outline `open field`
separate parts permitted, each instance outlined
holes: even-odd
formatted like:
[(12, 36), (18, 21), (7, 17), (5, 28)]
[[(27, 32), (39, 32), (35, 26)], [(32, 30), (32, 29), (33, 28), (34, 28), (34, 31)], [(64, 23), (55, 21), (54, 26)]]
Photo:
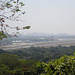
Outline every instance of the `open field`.
[(8, 50), (16, 49), (23, 48), (27, 48), (32, 46), (35, 47), (39, 47), (37, 46), (42, 47), (46, 47), (55, 46), (59, 46), (59, 45), (68, 47), (69, 46), (75, 46), (75, 39), (62, 39), (55, 41), (43, 42), (30, 43), (26, 43), (16, 44), (3, 46), (0, 46), (1, 49)]

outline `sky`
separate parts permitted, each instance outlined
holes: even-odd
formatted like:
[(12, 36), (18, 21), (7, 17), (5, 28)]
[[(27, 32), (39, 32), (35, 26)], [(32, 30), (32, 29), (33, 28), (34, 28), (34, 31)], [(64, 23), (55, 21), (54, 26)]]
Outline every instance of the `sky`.
[(35, 33), (33, 32), (42, 33), (46, 33), (50, 34), (52, 33), (56, 34), (61, 33), (66, 33), (71, 35), (75, 35), (75, 0), (19, 0), (22, 1), (26, 4), (25, 5), (22, 9), (24, 11), (25, 9), (26, 14), (20, 17), (24, 20), (24, 22), (20, 24), (26, 25), (30, 25), (32, 27), (28, 30), (24, 31), (24, 33)]

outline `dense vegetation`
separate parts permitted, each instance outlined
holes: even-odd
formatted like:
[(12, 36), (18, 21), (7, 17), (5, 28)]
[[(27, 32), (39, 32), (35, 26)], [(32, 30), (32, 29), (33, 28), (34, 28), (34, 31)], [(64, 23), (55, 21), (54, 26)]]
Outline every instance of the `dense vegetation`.
[(41, 63), (36, 64), (34, 67), (34, 69), (35, 75), (75, 75), (75, 56), (63, 56), (59, 59), (57, 59), (52, 61), (47, 64), (43, 62)]
[(61, 57), (61, 56), (68, 55), (73, 55), (73, 54), (75, 51), (75, 46), (65, 47), (59, 46), (57, 47), (44, 48), (36, 47), (38, 48), (33, 47), (29, 48), (26, 49), (26, 48), (12, 51), (9, 53), (15, 54), (19, 56), (20, 56), (20, 58), (28, 60), (34, 60), (47, 62), (53, 59), (57, 59)]
[(58, 47), (42, 48), (38, 47), (36, 48), (32, 47), (27, 49), (24, 48), (24, 49), (15, 50), (11, 51), (7, 52), (9, 51), (2, 51), (4, 50), (0, 49), (0, 75), (75, 75), (75, 52), (74, 54), (75, 50), (75, 46), (68, 47), (64, 47), (58, 46)]

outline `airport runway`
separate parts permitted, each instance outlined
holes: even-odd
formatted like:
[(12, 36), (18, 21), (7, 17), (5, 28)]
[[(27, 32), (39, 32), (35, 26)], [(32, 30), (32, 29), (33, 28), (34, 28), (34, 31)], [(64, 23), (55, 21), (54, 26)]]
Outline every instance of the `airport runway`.
[(16, 44), (3, 46), (0, 46), (1, 49), (5, 50), (9, 50), (23, 48), (28, 48), (32, 46), (35, 47), (39, 47), (37, 46), (42, 47), (46, 47), (55, 46), (59, 46), (59, 45), (68, 47), (69, 46), (75, 46), (75, 39), (60, 39), (56, 41), (41, 42), (31, 43), (26, 43)]

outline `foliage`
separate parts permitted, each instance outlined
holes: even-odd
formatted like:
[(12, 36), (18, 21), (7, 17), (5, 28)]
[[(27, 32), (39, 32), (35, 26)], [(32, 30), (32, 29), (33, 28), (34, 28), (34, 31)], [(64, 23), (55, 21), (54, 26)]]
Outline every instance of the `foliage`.
[(9, 67), (3, 64), (1, 64), (0, 67), (0, 75), (8, 75), (9, 71)]
[(75, 46), (65, 47), (59, 46), (57, 47), (43, 48), (44, 47), (40, 48), (41, 47), (34, 48), (36, 47), (26, 48), (22, 49), (21, 47), (21, 49), (17, 49), (12, 51), (10, 51), (10, 53), (15, 54), (19, 56), (23, 59), (30, 60), (35, 60), (39, 61), (43, 62), (41, 61), (48, 62), (53, 59), (57, 59), (61, 57), (61, 56), (68, 55), (73, 55), (73, 54), (75, 51)]
[(1, 49), (0, 50), (0, 54), (4, 53), (6, 52)]
[(61, 58), (54, 61), (54, 60), (48, 63), (49, 64), (43, 63), (37, 64), (34, 66), (34, 70), (37, 70), (33, 72), (35, 72), (35, 75), (39, 75), (37, 74), (42, 75), (75, 75), (75, 57), (73, 56), (62, 56)]
[(19, 58), (17, 55), (7, 54), (9, 53), (2, 53), (4, 54), (0, 54), (0, 64), (2, 64), (6, 65), (12, 69), (15, 67), (15, 68), (19, 66), (20, 63)]
[[(63, 55), (65, 56), (60, 57), (60, 59), (56, 59), (56, 61), (53, 57), (53, 60), (49, 61), (48, 63), (35, 61), (36, 60), (29, 60), (29, 61), (25, 59), (22, 59), (18, 56), (13, 54), (7, 53), (5, 53), (6, 51), (3, 52), (1, 49), (0, 60), (0, 75), (75, 75), (75, 53), (73, 53), (74, 55), (69, 56)], [(75, 47), (69, 47), (73, 49)]]
[[(13, 21), (20, 21), (17, 19), (21, 14), (25, 14), (25, 11), (21, 11), (21, 6), (22, 8), (25, 4), (24, 3), (19, 1), (20, 0), (0, 0), (0, 37), (1, 41), (3, 38), (7, 38), (8, 36), (6, 35), (10, 35), (8, 33), (8, 29), (13, 29), (13, 33), (14, 31), (14, 29), (19, 30), (25, 29), (29, 29), (30, 27), (31, 26), (26, 26), (21, 28), (17, 26), (16, 28), (15, 26), (13, 27), (10, 25), (6, 24), (6, 20)], [(17, 35), (19, 32), (19, 31), (14, 34), (12, 33), (11, 37), (12, 36), (16, 36), (17, 38)]]

